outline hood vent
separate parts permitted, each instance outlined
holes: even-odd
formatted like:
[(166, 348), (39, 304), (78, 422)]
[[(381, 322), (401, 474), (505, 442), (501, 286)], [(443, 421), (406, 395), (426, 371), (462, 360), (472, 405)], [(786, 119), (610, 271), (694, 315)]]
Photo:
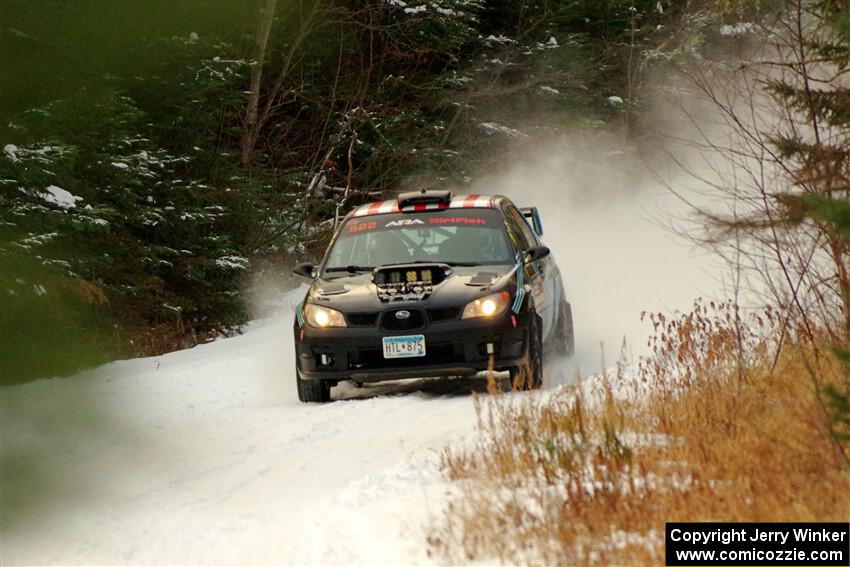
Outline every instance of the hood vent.
[(343, 284), (331, 282), (327, 282), (322, 284), (320, 288), (318, 289), (318, 293), (323, 296), (339, 295), (347, 292), (348, 288)]
[(478, 287), (483, 286), (487, 286), (491, 284), (495, 279), (499, 277), (499, 274), (490, 272), (479, 272), (469, 279), (470, 280), (465, 285)]

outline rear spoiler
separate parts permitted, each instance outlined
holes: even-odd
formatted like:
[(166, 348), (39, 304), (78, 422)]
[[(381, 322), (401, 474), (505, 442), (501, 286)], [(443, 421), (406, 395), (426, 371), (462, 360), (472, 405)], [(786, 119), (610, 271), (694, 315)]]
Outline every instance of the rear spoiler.
[(525, 208), (520, 208), (521, 214), (525, 217), (526, 221), (538, 237), (543, 235), (543, 227), (539, 212), (537, 207), (527, 207)]
[(448, 208), (452, 200), (452, 193), (449, 191), (428, 191), (423, 189), (419, 191), (405, 192), (398, 195), (397, 201), (399, 209), (404, 209), (408, 207), (419, 205), (437, 205), (443, 208)]

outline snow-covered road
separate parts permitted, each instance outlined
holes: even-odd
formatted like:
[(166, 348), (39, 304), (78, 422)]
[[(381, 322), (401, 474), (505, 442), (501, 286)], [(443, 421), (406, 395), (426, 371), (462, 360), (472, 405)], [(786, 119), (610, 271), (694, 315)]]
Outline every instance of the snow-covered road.
[[(430, 527), (441, 519), (449, 490), (438, 469), (439, 451), (473, 431), (475, 417), (469, 382), (420, 382), (361, 389), (343, 385), (332, 392), (337, 401), (329, 405), (300, 404), (294, 388), (290, 308), (254, 325), (244, 335), (164, 356), (113, 363), (79, 376), (0, 388), (0, 469), (0, 564), (171, 564), (246, 563), (393, 564), (430, 563), (425, 540)], [(488, 189), (514, 195), (520, 204), (545, 206), (546, 243), (552, 246), (566, 280), (576, 322), (578, 363), (586, 374), (600, 366), (600, 342), (607, 344), (608, 364), (614, 361), (624, 334), (639, 349), (645, 343), (639, 316), (641, 309), (687, 308), (694, 296), (718, 286), (702, 258), (696, 258), (635, 211), (664, 208), (658, 192), (630, 190), (614, 197), (583, 183), (600, 176), (583, 171), (571, 152), (496, 177)], [(572, 378), (571, 368), (547, 368), (549, 383)], [(288, 293), (284, 305), (300, 301), (304, 289)], [(596, 185), (617, 187), (622, 180), (602, 178)]]
[(30, 470), (5, 471), (3, 527), (0, 564), (307, 563), (336, 564), (429, 562), (425, 540), (429, 526), (440, 518), (447, 488), (438, 471), (439, 450), (471, 430), (475, 421), (469, 382), (422, 382), (357, 389), (344, 385), (333, 392), (340, 401), (327, 405), (299, 404), (293, 385), (289, 316), (255, 326), (244, 335), (161, 357), (118, 362), (73, 379), (41, 381), (2, 390), (4, 463)]

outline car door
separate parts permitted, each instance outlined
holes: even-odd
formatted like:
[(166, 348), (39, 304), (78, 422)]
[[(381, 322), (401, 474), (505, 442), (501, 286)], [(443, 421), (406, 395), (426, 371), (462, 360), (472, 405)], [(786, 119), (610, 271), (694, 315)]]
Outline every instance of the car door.
[[(554, 263), (550, 257), (544, 258), (524, 265), (525, 273), (531, 286), (537, 312), (541, 316), (543, 324), (543, 339), (546, 340), (550, 335), (554, 326), (557, 313), (554, 308), (555, 298), (555, 283), (557, 279), (557, 274), (553, 273)], [(505, 215), (511, 237), (520, 251), (525, 252), (531, 248), (539, 245), (539, 242), (522, 215), (514, 205), (508, 204), (505, 208)]]

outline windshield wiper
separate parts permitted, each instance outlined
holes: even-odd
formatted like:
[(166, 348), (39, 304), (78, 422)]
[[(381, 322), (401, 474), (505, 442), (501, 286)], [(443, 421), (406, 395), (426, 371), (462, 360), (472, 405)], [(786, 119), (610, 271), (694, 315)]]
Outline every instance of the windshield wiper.
[(326, 268), (325, 271), (326, 273), (333, 272), (347, 272), (352, 273), (373, 271), (374, 267), (367, 266), (351, 265), (348, 266), (342, 266)]
[(415, 261), (399, 262), (397, 263), (383, 264), (382, 267), (388, 267), (401, 265), (418, 264), (444, 264), (453, 267), (468, 267), (479, 266), (483, 264), (475, 262), (457, 262), (434, 260), (413, 260)]
[(388, 267), (405, 265), (418, 264), (433, 263), (437, 263), (437, 262), (426, 260), (408, 260), (408, 261), (383, 264), (382, 263), (381, 267)]
[[(414, 260), (416, 261), (401, 262), (397, 263), (383, 264), (382, 267), (387, 267), (412, 264), (441, 263), (453, 267), (471, 267), (483, 265), (476, 262), (444, 262), (424, 260)], [(352, 274), (360, 272), (369, 272), (376, 268), (372, 266), (348, 265), (350, 266), (339, 266), (326, 268), (324, 273), (347, 272)]]

